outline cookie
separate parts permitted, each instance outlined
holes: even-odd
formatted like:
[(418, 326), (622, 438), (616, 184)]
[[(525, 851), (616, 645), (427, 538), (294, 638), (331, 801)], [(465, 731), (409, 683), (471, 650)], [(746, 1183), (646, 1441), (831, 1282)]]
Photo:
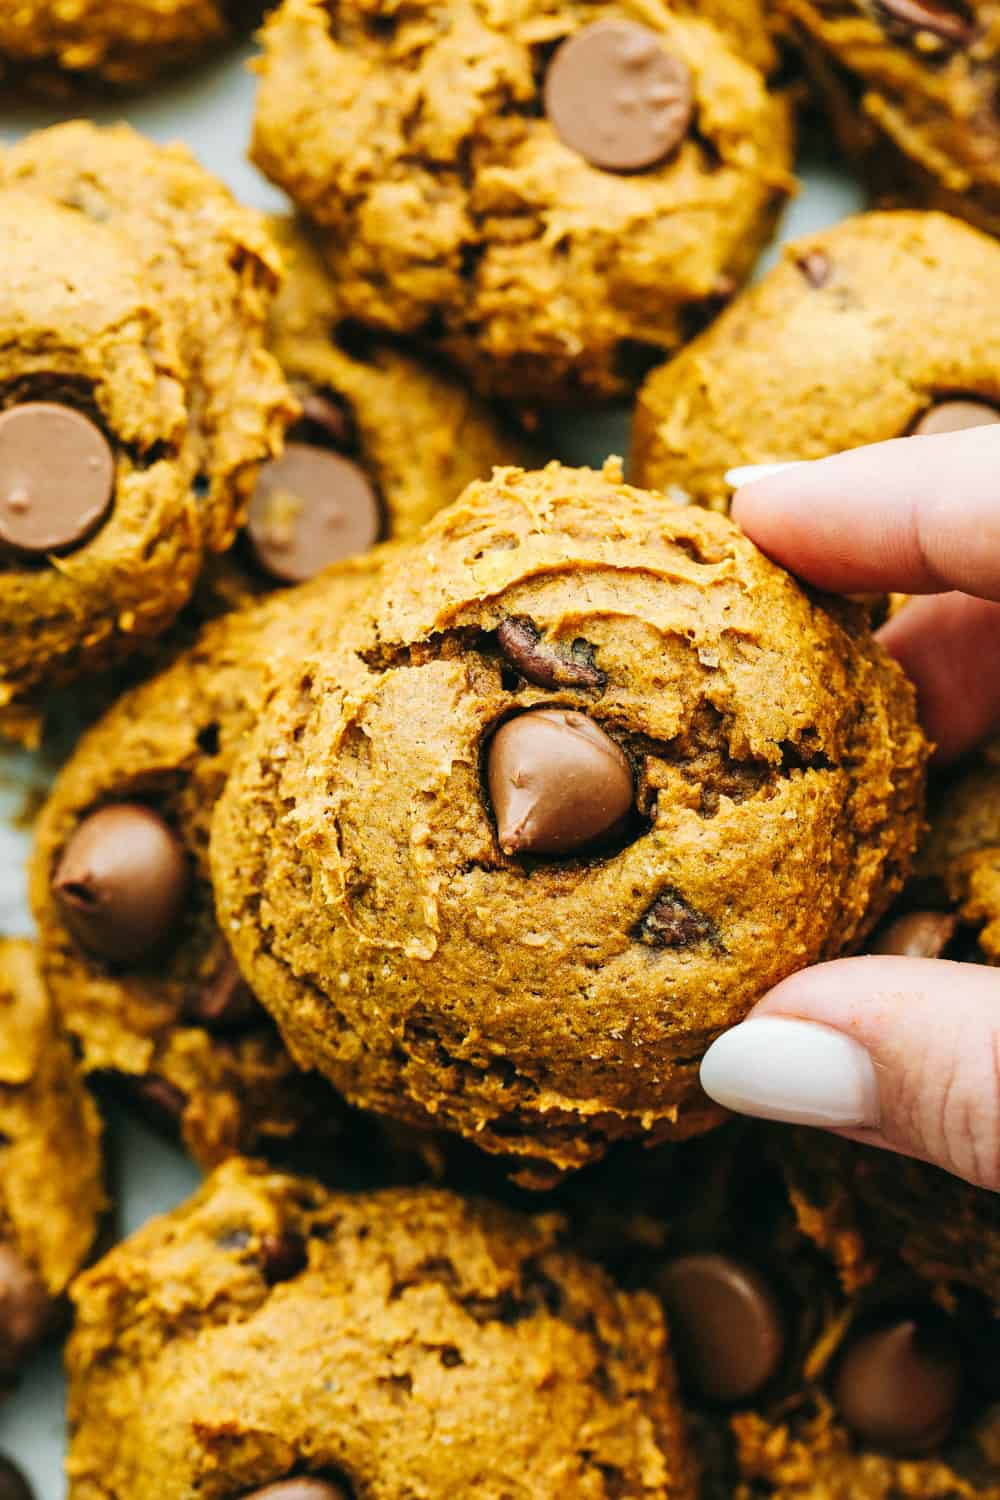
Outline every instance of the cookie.
[(39, 976), (30, 942), (0, 938), (0, 1272), (0, 1386), (16, 1373), (33, 1346), (54, 1326), (60, 1300), (94, 1248), (105, 1204), (102, 1181), (101, 1130), (98, 1113), (82, 1082), (65, 1039), (58, 1033), (51, 1006)]
[(460, 1132), (544, 1175), (584, 1164), (618, 1137), (692, 1132), (712, 1115), (696, 1080), (706, 1045), (786, 973), (857, 946), (903, 879), (920, 827), (925, 744), (914, 718), (912, 690), (851, 609), (816, 604), (725, 520), (625, 486), (613, 461), (603, 473), (551, 464), (543, 472), (499, 471), (434, 519), (389, 569), (340, 639), (291, 672), (228, 784), (213, 825), (211, 858), (221, 914), (241, 967), (302, 1065), (323, 1070), (357, 1105)]
[(1000, 43), (1000, 16), (987, 0), (890, 0), (876, 8), (858, 0), (777, 0), (774, 14), (784, 22), (789, 38), (802, 51), (841, 147), (862, 168), (878, 198), (897, 204), (932, 206), (963, 217), (993, 233), (1000, 232), (1000, 128), (996, 100)]
[(111, 1076), (179, 1133), (196, 1159), (207, 1165), (239, 1150), (275, 1149), (308, 1135), (316, 1147), (342, 1133), (346, 1111), (325, 1083), (297, 1072), (268, 1019), (241, 980), (216, 919), (206, 863), (211, 812), (236, 754), (254, 722), (269, 659), (276, 651), (292, 653), (313, 613), (320, 612), (325, 625), (354, 606), (378, 566), (371, 556), (209, 625), (190, 648), (150, 681), (125, 694), (87, 734), (61, 772), (37, 825), (32, 891), (42, 968), (66, 1026), (77, 1041), (87, 1073)]
[(55, 91), (82, 80), (133, 89), (161, 73), (219, 47), (250, 23), (262, 8), (252, 0), (113, 0), (75, 0), (71, 6), (55, 0), (20, 0), (0, 10), (0, 77), (8, 76), (13, 84)]
[(337, 290), (306, 224), (289, 217), (275, 217), (268, 225), (286, 260), (286, 278), (270, 312), (269, 343), (301, 405), (301, 419), (289, 432), (285, 452), (262, 469), (244, 533), (233, 552), (212, 570), (208, 581), (218, 597), (235, 602), (282, 583), (300, 582), (343, 557), (366, 549), (379, 539), (407, 537), (476, 478), (487, 478), (496, 465), (527, 462), (529, 443), (453, 374), (353, 328), (343, 317)]
[(673, 349), (749, 274), (791, 186), (789, 108), (711, 22), (634, 0), (617, 6), (592, 0), (418, 0), (387, 15), (365, 0), (286, 0), (264, 26), (253, 159), (325, 231), (326, 253), (347, 315), (383, 330), (418, 338), (457, 362), (481, 390), (524, 403), (600, 399), (628, 395), (651, 358)]
[(990, 964), (1000, 964), (1000, 741), (994, 741), (952, 775), (935, 795), (930, 811), (930, 832), (918, 856), (914, 877), (917, 890), (943, 912), (954, 912), (960, 923), (973, 930), (982, 956)]
[(330, 1196), (314, 1185), (235, 1161), (218, 1170), (191, 1202), (140, 1231), (76, 1284), (77, 1323), (69, 1353), (72, 1441), (69, 1462), (71, 1500), (120, 1500), (154, 1491), (166, 1500), (197, 1494), (207, 1500), (292, 1500), (396, 1500), (457, 1494), (483, 1499), (629, 1496), (641, 1500), (690, 1500), (694, 1487), (660, 1311), (650, 1296), (622, 1294), (597, 1268), (562, 1247), (555, 1219), (514, 1214), (435, 1190)]
[(728, 468), (746, 464), (822, 457), (839, 450), (914, 433), (931, 433), (1000, 420), (1000, 386), (993, 351), (1000, 336), (1000, 320), (994, 292), (1000, 272), (1000, 246), (948, 216), (928, 213), (873, 213), (856, 217), (787, 245), (781, 263), (670, 363), (650, 375), (638, 397), (630, 469), (637, 483), (664, 490), (675, 499), (725, 509), (731, 492), (723, 479)]
[(204, 556), (228, 548), (241, 522), (262, 462), (276, 454), (294, 405), (276, 362), (263, 346), (267, 316), (281, 262), (259, 215), (243, 208), (181, 147), (159, 147), (124, 126), (106, 130), (76, 122), (29, 136), (0, 157), (7, 273), (0, 308), (3, 330), (0, 467), (0, 708), (33, 702), (48, 687), (122, 658), (165, 629), (190, 594)]

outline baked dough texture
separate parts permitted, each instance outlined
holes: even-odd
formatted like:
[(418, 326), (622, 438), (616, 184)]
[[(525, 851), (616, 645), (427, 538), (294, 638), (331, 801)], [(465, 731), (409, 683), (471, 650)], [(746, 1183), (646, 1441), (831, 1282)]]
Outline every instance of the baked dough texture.
[[(10, 1376), (12, 1292), (11, 1253), (53, 1302), (63, 1296), (70, 1282), (92, 1253), (105, 1206), (100, 1121), (64, 1037), (58, 1031), (54, 1013), (39, 976), (31, 943), (24, 940), (0, 939), (0, 1249), (3, 1285), (0, 1378)], [(28, 1303), (34, 1294), (21, 1288), (21, 1314), (33, 1321)], [(37, 1311), (38, 1333), (44, 1331), (43, 1311)], [(28, 1350), (14, 1348), (15, 1355), (23, 1356)]]
[(988, 964), (1000, 965), (1000, 741), (994, 739), (958, 771), (932, 800), (929, 835), (920, 850), (914, 872), (916, 881), (957, 912), (961, 922), (977, 930), (977, 942)]
[[(584, 1164), (618, 1137), (691, 1133), (715, 1116), (697, 1086), (698, 1062), (708, 1043), (785, 974), (857, 947), (904, 879), (921, 826), (925, 742), (915, 720), (912, 689), (849, 606), (811, 599), (724, 519), (626, 486), (612, 461), (603, 470), (499, 471), (434, 519), (389, 569), (340, 637), (291, 674), (272, 699), (216, 810), (211, 855), (219, 911), (245, 976), (277, 1020), (298, 1062), (326, 1073), (353, 1102), (421, 1124), (432, 1120), (543, 1176)], [(503, 854), (482, 780), (481, 761), (498, 723), (537, 707), (578, 710), (615, 740), (633, 768), (637, 812), (618, 844), (580, 856), (549, 859)], [(547, 652), (582, 652), (597, 670), (589, 688), (538, 688), (498, 649), (498, 626), (526, 620)]]
[(900, 212), (863, 214), (787, 245), (779, 265), (675, 358), (649, 376), (636, 403), (631, 470), (635, 482), (719, 510), (729, 506), (725, 472), (736, 465), (821, 457), (840, 450), (906, 435), (935, 402), (958, 396), (1000, 406), (1000, 379), (994, 352), (1000, 339), (1000, 318), (995, 291), (1000, 275), (1000, 245), (956, 220), (937, 213)]
[[(712, 23), (651, 0), (410, 0), (389, 10), (371, 0), (285, 0), (265, 24), (252, 155), (257, 164), (326, 232), (326, 252), (347, 314), (381, 329), (423, 339), (459, 363), (482, 390), (520, 401), (576, 401), (627, 395), (656, 351), (670, 351), (748, 275), (792, 186), (788, 105)], [(552, 49), (586, 25), (611, 18), (637, 22), (661, 36), (668, 51), (686, 64), (694, 83), (696, 128), (660, 164), (627, 176), (594, 167), (560, 139), (542, 109), (543, 77)]]
[[(619, 1292), (599, 1269), (560, 1247), (557, 1219), (523, 1216), (433, 1190), (335, 1196), (312, 1184), (235, 1161), (218, 1170), (194, 1199), (118, 1247), (76, 1285), (77, 1322), (69, 1353), (72, 1444), (68, 1464), (71, 1500), (124, 1500), (155, 1492), (166, 1500), (228, 1500), (295, 1473), (323, 1476), (366, 1500), (436, 1500), (452, 1494), (481, 1500), (607, 1500), (692, 1500), (694, 1485), (660, 1310), (651, 1296)], [(300, 1247), (277, 1274), (273, 1244)]]
[(161, 633), (185, 604), (206, 555), (228, 548), (241, 521), (261, 463), (277, 452), (295, 406), (277, 364), (264, 347), (265, 325), (282, 264), (259, 215), (244, 208), (180, 146), (160, 147), (123, 126), (105, 130), (80, 122), (40, 131), (0, 154), (0, 215), (6, 264), (0, 303), (0, 407), (49, 400), (72, 406), (97, 423), (115, 453), (115, 488), (108, 517), (89, 538), (61, 556), (0, 558), (0, 715), (8, 706), (11, 729), (24, 713), (23, 735), (31, 736), (34, 703), (45, 688), (116, 661)]
[(231, 39), (240, 25), (248, 25), (261, 7), (252, 0), (72, 0), (11, 0), (0, 9), (0, 77), (8, 77), (14, 85), (39, 85), (53, 90), (73, 82), (95, 80), (118, 87), (135, 88), (159, 73), (188, 62)]
[[(225, 981), (232, 959), (217, 923), (206, 861), (211, 813), (236, 754), (253, 726), (268, 667), (275, 654), (294, 656), (314, 611), (328, 630), (369, 586), (379, 559), (371, 555), (333, 568), (320, 579), (214, 622), (164, 671), (124, 695), (87, 734), (63, 769), (38, 822), (31, 889), (42, 967), (65, 1024), (79, 1045), (84, 1068), (91, 1073), (120, 1075), (141, 1100), (171, 1115), (192, 1155), (206, 1166), (240, 1150), (275, 1148), (304, 1134), (329, 1144), (342, 1128), (345, 1111), (330, 1088), (296, 1070), (264, 1012), (249, 1009), (235, 1025), (205, 1016), (204, 997)], [(52, 879), (69, 840), (87, 816), (106, 804), (137, 801), (156, 810), (180, 838), (191, 872), (182, 919), (165, 950), (125, 965), (110, 963), (85, 949), (68, 929)]]

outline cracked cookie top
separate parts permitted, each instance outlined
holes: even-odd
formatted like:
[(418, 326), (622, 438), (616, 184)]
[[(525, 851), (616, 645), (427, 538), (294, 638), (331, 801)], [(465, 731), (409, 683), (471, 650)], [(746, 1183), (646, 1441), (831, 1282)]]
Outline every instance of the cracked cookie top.
[(340, 639), (292, 672), (269, 706), (219, 805), (211, 842), (216, 895), (240, 963), (301, 1061), (325, 1072), (358, 1104), (453, 1129), (541, 1175), (583, 1164), (618, 1136), (691, 1132), (711, 1114), (696, 1083), (706, 1045), (786, 973), (857, 946), (901, 884), (920, 830), (925, 743), (915, 721), (912, 690), (849, 606), (813, 600), (724, 519), (624, 485), (613, 462), (602, 473), (551, 465), (536, 474), (508, 469), (471, 488), (401, 553)]
[(641, 1500), (688, 1500), (695, 1493), (661, 1314), (652, 1296), (619, 1292), (600, 1270), (561, 1247), (558, 1219), (520, 1215), (432, 1189), (331, 1196), (314, 1184), (236, 1161), (218, 1170), (190, 1202), (140, 1231), (76, 1284), (77, 1325), (69, 1351), (73, 1440), (69, 1460), (71, 1500), (118, 1500), (155, 1491), (166, 1500), (197, 1494), (207, 1500), (251, 1500), (263, 1488), (296, 1475), (305, 1495), (396, 1500), (455, 1494), (486, 1500), (631, 1497)]
[(657, 352), (675, 348), (749, 273), (791, 185), (788, 108), (715, 25), (648, 0), (501, 0), (410, 0), (388, 7), (369, 0), (286, 0), (265, 25), (253, 152), (256, 161), (325, 232), (326, 252), (347, 314), (386, 331), (420, 337), (460, 363), (481, 388), (523, 402), (604, 398), (627, 394)]

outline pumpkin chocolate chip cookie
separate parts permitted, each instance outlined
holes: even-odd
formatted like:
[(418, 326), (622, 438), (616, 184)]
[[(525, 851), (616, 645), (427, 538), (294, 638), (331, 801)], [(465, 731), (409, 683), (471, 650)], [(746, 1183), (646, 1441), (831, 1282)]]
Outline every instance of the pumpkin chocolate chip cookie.
[(121, 658), (164, 630), (190, 594), (205, 555), (228, 548), (247, 508), (260, 464), (276, 453), (294, 405), (276, 362), (264, 347), (266, 321), (281, 262), (259, 216), (243, 208), (181, 147), (158, 147), (124, 126), (107, 130), (76, 122), (30, 136), (0, 156), (5, 273), (0, 302), (3, 340), (0, 374), (0, 704), (17, 708), (55, 683)]
[(77, 1324), (69, 1352), (72, 1442), (68, 1465), (71, 1500), (123, 1500), (155, 1490), (165, 1500), (198, 1495), (207, 1500), (405, 1500), (463, 1495), (483, 1500), (551, 1500), (618, 1495), (636, 1500), (690, 1500), (695, 1488), (660, 1310), (650, 1295), (622, 1293), (598, 1268), (562, 1247), (557, 1218), (521, 1215), (432, 1189), (330, 1196), (314, 1184), (234, 1161), (219, 1169), (190, 1202), (131, 1237), (76, 1284)]
[(617, 1137), (693, 1132), (711, 1115), (696, 1078), (706, 1045), (786, 973), (858, 946), (904, 878), (920, 830), (925, 743), (915, 720), (912, 690), (849, 606), (813, 602), (725, 519), (625, 486), (614, 461), (602, 473), (550, 465), (543, 472), (499, 471), (429, 523), (410, 552), (404, 548), (339, 638), (290, 670), (229, 782), (213, 825), (211, 857), (220, 911), (241, 967), (302, 1064), (322, 1070), (358, 1105), (454, 1130), (544, 1176), (585, 1164)]
[(780, 264), (672, 361), (649, 376), (638, 398), (631, 466), (636, 482), (720, 510), (728, 505), (727, 469), (744, 464), (818, 458), (847, 448), (906, 435), (941, 432), (1000, 420), (1000, 380), (993, 351), (1000, 336), (1000, 318), (995, 291), (1000, 275), (1000, 245), (944, 214), (902, 212), (863, 214), (787, 246)]
[(95, 81), (120, 87), (135, 88), (159, 73), (182, 64), (225, 43), (257, 16), (263, 7), (254, 0), (71, 0), (16, 0), (0, 7), (0, 76), (17, 85), (55, 90), (73, 81)]
[(609, 398), (629, 393), (648, 359), (673, 348), (749, 274), (791, 186), (788, 108), (712, 22), (640, 0), (615, 5), (594, 0), (410, 0), (388, 12), (367, 0), (285, 0), (264, 28), (253, 158), (324, 231), (326, 253), (347, 315), (392, 333), (418, 337), (459, 363), (482, 390), (522, 402)]
[(252, 727), (269, 659), (277, 652), (293, 652), (317, 612), (327, 628), (367, 590), (379, 560), (370, 556), (209, 625), (190, 648), (155, 678), (125, 694), (84, 738), (60, 775), (38, 823), (32, 890), (42, 968), (66, 1026), (78, 1042), (86, 1072), (113, 1075), (142, 1103), (180, 1131), (194, 1157), (208, 1164), (241, 1149), (273, 1147), (303, 1132), (330, 1141), (342, 1127), (346, 1111), (323, 1081), (298, 1074), (267, 1017), (242, 982), (215, 916), (207, 868), (208, 829), (213, 808), (236, 752)]
[(860, 164), (879, 198), (895, 203), (936, 207), (968, 219), (993, 233), (1000, 232), (1000, 122), (996, 94), (1000, 79), (1000, 11), (993, 0), (879, 0), (777, 0), (773, 10), (804, 55), (843, 151)]
[(527, 461), (529, 443), (450, 372), (359, 331), (344, 319), (337, 290), (306, 224), (289, 217), (275, 217), (268, 225), (285, 258), (286, 278), (270, 312), (269, 344), (301, 405), (301, 418), (289, 433), (284, 453), (261, 470), (245, 531), (233, 552), (211, 570), (208, 581), (218, 596), (237, 600), (282, 583), (301, 582), (347, 555), (365, 550), (382, 537), (408, 537), (474, 479), (488, 477), (494, 466)]
[(101, 1133), (97, 1110), (86, 1091), (65, 1040), (58, 1034), (53, 1013), (36, 967), (31, 943), (5, 939), (0, 940), (0, 1386), (12, 1378), (34, 1344), (56, 1323), (57, 1304), (93, 1249), (105, 1205), (102, 1186)]

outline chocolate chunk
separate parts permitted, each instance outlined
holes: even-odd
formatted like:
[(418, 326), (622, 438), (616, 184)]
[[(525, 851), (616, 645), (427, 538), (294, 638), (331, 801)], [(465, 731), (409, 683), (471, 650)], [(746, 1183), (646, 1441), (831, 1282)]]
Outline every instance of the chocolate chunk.
[(542, 643), (537, 629), (530, 621), (510, 618), (503, 621), (497, 629), (497, 640), (503, 654), (528, 682), (545, 688), (574, 687), (592, 690), (602, 690), (606, 681), (605, 675), (586, 659), (585, 644), (570, 658), (561, 655), (552, 647)]
[(973, 40), (976, 30), (972, 16), (963, 7), (938, 3), (934, 0), (879, 0), (880, 7), (894, 20), (910, 30), (928, 32), (947, 42), (957, 45), (966, 45)]
[(634, 789), (631, 767), (621, 748), (592, 720), (581, 713), (559, 708), (530, 711), (506, 722), (493, 738), (488, 754), (487, 776), (501, 847), (505, 853), (569, 854), (594, 845), (619, 828), (633, 807)]
[(43, 1281), (12, 1245), (0, 1242), (0, 1375), (9, 1375), (15, 1372), (22, 1357), (47, 1331), (53, 1302)]
[(247, 533), (255, 558), (262, 569), (274, 578), (287, 583), (305, 582), (330, 564), (370, 548), (378, 539), (382, 523), (379, 499), (369, 477), (356, 462), (326, 448), (301, 442), (288, 443), (282, 455), (262, 468), (248, 514)]
[(838, 1365), (835, 1378), (835, 1396), (843, 1421), (864, 1441), (900, 1454), (919, 1454), (940, 1445), (951, 1431), (962, 1392), (963, 1373), (961, 1356), (944, 1316), (929, 1308), (917, 1316), (902, 1317), (882, 1327), (861, 1334), (848, 1345)]
[(348, 1500), (348, 1493), (342, 1485), (325, 1480), (307, 1477), (302, 1477), (279, 1481), (245, 1495), (242, 1500)]
[(185, 1003), (185, 1018), (210, 1030), (223, 1031), (244, 1027), (260, 1017), (260, 1008), (252, 991), (243, 978), (232, 954), (227, 951), (217, 972), (209, 982), (189, 995)]
[(715, 939), (716, 933), (714, 923), (706, 916), (689, 905), (677, 891), (671, 888), (662, 892), (648, 909), (638, 926), (637, 935), (641, 942), (656, 948), (684, 948)]
[(20, 1469), (6, 1456), (0, 1454), (0, 1500), (34, 1500), (34, 1493)]
[(308, 1258), (305, 1242), (301, 1236), (293, 1232), (287, 1231), (279, 1234), (270, 1234), (262, 1237), (260, 1247), (261, 1269), (266, 1281), (272, 1285), (291, 1279), (305, 1268)]
[(108, 804), (81, 823), (65, 847), (52, 883), (67, 927), (85, 950), (118, 963), (134, 963), (150, 955), (174, 929), (181, 915), (190, 879), (183, 845), (161, 817), (149, 807), (136, 803)]
[(30, 556), (63, 551), (78, 545), (96, 528), (106, 514), (114, 492), (115, 460), (106, 438), (95, 424), (73, 408), (49, 402), (32, 402), (11, 407), (0, 415), (0, 545)]
[(640, 171), (659, 164), (682, 142), (692, 119), (694, 102), (690, 70), (681, 58), (667, 51), (660, 35), (639, 23), (623, 20), (601, 20), (585, 26), (559, 46), (547, 70), (544, 87), (545, 113), (562, 142), (596, 167), (615, 172)]
[(827, 254), (819, 249), (805, 252), (797, 257), (795, 263), (805, 278), (813, 288), (818, 289), (825, 285), (832, 271), (832, 264)]
[(763, 1388), (779, 1371), (787, 1339), (781, 1307), (767, 1281), (756, 1269), (732, 1257), (715, 1252), (681, 1256), (665, 1265), (657, 1277), (657, 1289), (665, 1305), (681, 1377), (687, 1387), (706, 1400), (729, 1404), (747, 1400)]
[(912, 430), (912, 435), (933, 435), (1000, 423), (1000, 409), (986, 403), (969, 399), (954, 399), (936, 403), (923, 414)]
[(871, 946), (871, 953), (930, 958), (939, 958), (953, 938), (957, 927), (957, 917), (953, 914), (931, 911), (913, 911), (893, 921), (876, 937)]

